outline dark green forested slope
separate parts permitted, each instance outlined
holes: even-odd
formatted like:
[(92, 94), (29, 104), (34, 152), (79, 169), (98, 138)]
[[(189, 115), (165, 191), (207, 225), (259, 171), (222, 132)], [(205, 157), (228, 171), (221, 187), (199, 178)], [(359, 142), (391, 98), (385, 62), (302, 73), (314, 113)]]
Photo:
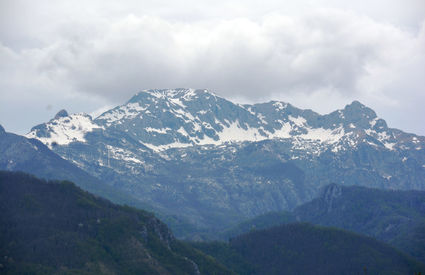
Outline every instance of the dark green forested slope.
[(353, 233), (333, 228), (320, 227), (303, 223), (292, 223), (264, 230), (253, 231), (230, 240), (230, 243), (194, 243), (196, 247), (215, 257), (221, 262), (241, 274), (366, 274), (390, 274), (415, 274), (415, 272), (424, 272), (425, 267), (412, 258), (385, 244), (374, 239)]
[(94, 196), (80, 189), (70, 182), (45, 181), (26, 174), (13, 172), (0, 172), (0, 249), (1, 253), (0, 264), (0, 273), (9, 274), (141, 274), (195, 274), (199, 271), (203, 274), (229, 274), (228, 270), (221, 266), (212, 258), (175, 239), (167, 227), (150, 213), (129, 207), (115, 205), (106, 200)]
[(296, 221), (308, 222), (313, 224), (336, 227), (370, 236), (390, 244), (425, 263), (425, 191), (384, 190), (355, 186), (343, 186), (332, 184), (323, 189), (319, 197), (298, 207), (292, 212), (271, 212), (246, 221), (220, 234), (226, 239), (248, 232), (253, 229), (269, 228), (275, 226)]
[(218, 237), (223, 240), (226, 240), (251, 231), (269, 228), (279, 225), (288, 223), (295, 222), (295, 216), (290, 212), (284, 211), (279, 212), (271, 212), (260, 215), (253, 218), (240, 223), (220, 233)]
[(337, 227), (368, 235), (393, 245), (421, 261), (425, 264), (425, 191), (417, 191), (383, 190), (355, 186), (347, 187), (333, 184), (326, 187), (318, 198), (295, 209), (293, 214), (300, 220), (321, 225)]

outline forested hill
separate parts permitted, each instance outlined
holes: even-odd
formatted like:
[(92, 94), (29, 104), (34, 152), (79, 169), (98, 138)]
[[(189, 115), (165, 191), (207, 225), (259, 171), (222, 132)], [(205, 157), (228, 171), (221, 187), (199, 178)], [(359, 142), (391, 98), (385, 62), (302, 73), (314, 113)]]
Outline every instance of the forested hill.
[(322, 227), (304, 223), (292, 223), (264, 230), (253, 231), (230, 240), (230, 243), (195, 243), (196, 247), (213, 256), (224, 264), (241, 274), (312, 274), (316, 275), (337, 274), (414, 274), (418, 272), (424, 272), (425, 266), (388, 245), (374, 239), (339, 229)]
[(166, 225), (147, 212), (124, 206), (119, 206), (83, 191), (70, 182), (46, 181), (21, 173), (0, 171), (0, 250), (2, 254), (0, 260), (0, 273), (11, 274), (156, 274), (229, 274), (230, 272), (215, 262), (211, 257), (207, 257), (198, 251), (175, 239)]
[(320, 196), (312, 201), (300, 206), (294, 210), (294, 214), (298, 220), (309, 222), (316, 224), (341, 228), (359, 233), (368, 235), (391, 244), (425, 263), (425, 192), (413, 190), (408, 191), (392, 190), (383, 190), (368, 188), (357, 186), (346, 187), (335, 184), (331, 184), (325, 188)]
[(412, 256), (425, 264), (425, 192), (414, 190), (407, 191), (397, 190), (384, 190), (355, 186), (343, 186), (335, 184), (330, 184), (324, 188), (317, 198), (298, 207), (292, 212), (271, 212), (246, 221), (223, 232), (220, 237), (225, 240), (250, 231), (267, 228), (296, 221), (306, 222), (318, 225), (335, 227), (366, 235), (385, 242)]

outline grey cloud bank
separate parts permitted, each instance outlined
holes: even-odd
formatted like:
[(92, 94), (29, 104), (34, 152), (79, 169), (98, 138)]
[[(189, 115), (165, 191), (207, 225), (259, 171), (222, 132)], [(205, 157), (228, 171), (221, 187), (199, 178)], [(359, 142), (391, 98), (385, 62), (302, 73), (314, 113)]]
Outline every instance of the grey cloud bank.
[[(0, 45), (0, 121), (8, 131), (24, 133), (36, 124), (49, 119), (58, 110), (64, 108), (71, 112), (92, 112), (106, 105), (118, 105), (140, 90), (150, 88), (183, 87), (208, 88), (227, 98), (242, 102), (257, 102), (275, 99), (286, 101), (303, 108), (309, 108), (324, 113), (337, 109), (356, 99), (373, 108), (394, 127), (424, 135), (425, 129), (423, 125), (425, 96), (425, 25), (420, 11), (399, 13), (413, 15), (405, 25), (385, 21), (385, 16), (376, 13), (372, 14), (381, 21), (361, 13), (361, 9), (343, 10), (334, 5), (329, 8), (315, 7), (298, 12), (291, 5), (287, 8), (295, 12), (289, 14), (281, 11), (284, 7), (270, 11), (262, 10), (263, 14), (254, 12), (257, 5), (253, 0), (244, 10), (238, 1), (230, 1), (223, 6), (235, 8), (234, 16), (216, 5), (208, 12), (196, 3), (188, 1), (194, 9), (173, 11), (174, 6), (159, 8), (148, 1), (145, 11), (140, 6), (131, 13), (122, 5), (115, 6), (107, 0), (103, 10), (94, 11), (100, 4), (93, 5), (86, 11), (75, 9), (67, 17), (67, 4), (54, 5), (45, 18), (55, 23), (48, 28), (44, 21), (28, 30), (28, 23), (9, 18), (1, 28)], [(17, 3), (5, 9), (16, 13)], [(13, 21), (18, 30), (15, 35), (11, 30)], [(270, 7), (279, 7), (278, 2), (270, 1)], [(46, 10), (45, 6), (37, 8), (36, 14)], [(417, 27), (411, 20), (416, 17)], [(395, 8), (388, 13), (397, 13)]]

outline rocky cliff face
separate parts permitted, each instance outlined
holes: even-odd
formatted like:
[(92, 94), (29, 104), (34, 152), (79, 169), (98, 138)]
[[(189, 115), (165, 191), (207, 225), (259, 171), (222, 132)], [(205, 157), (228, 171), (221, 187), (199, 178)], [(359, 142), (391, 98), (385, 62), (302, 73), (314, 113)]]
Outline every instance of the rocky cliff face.
[(250, 105), (235, 104), (206, 90), (175, 89), (170, 90), (149, 90), (138, 93), (126, 103), (110, 110), (93, 119), (85, 114), (67, 115), (63, 112), (47, 123), (35, 127), (26, 136), (38, 139), (64, 158), (74, 163), (92, 175), (107, 180), (116, 188), (129, 192), (147, 202), (172, 214), (183, 215), (199, 226), (221, 226), (270, 211), (289, 209), (314, 197), (321, 187), (332, 182), (392, 189), (425, 189), (425, 138), (388, 127), (384, 120), (377, 117), (374, 111), (356, 101), (339, 110), (323, 116), (310, 110), (299, 109), (287, 103), (274, 101), (266, 103)]

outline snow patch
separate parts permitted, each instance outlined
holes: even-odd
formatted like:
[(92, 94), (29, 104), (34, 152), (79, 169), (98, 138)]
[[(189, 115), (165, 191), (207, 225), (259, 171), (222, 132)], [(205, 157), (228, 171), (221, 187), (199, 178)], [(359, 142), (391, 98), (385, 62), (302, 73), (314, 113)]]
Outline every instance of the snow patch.
[(287, 103), (280, 102), (276, 102), (272, 104), (274, 105), (273, 106), (277, 107), (276, 108), (276, 110), (280, 111), (286, 109), (287, 105)]
[(235, 142), (242, 141), (257, 141), (262, 140), (266, 137), (263, 137), (258, 131), (258, 129), (254, 128), (247, 128), (247, 130), (244, 129), (240, 127), (239, 122), (240, 121), (236, 121), (231, 123), (229, 127), (225, 127), (222, 131), (217, 133), (219, 137), (219, 142), (230, 142), (237, 141)]
[(161, 145), (157, 146), (152, 144), (146, 143), (144, 143), (145, 146), (153, 150), (154, 151), (158, 152), (166, 150), (173, 148), (183, 148), (188, 147), (193, 145), (190, 143), (186, 143), (174, 142), (165, 145)]
[(302, 117), (299, 116), (295, 118), (290, 115), (289, 115), (288, 119), (291, 121), (296, 125), (300, 127), (303, 127), (305, 125), (306, 121), (306, 119)]
[(136, 157), (133, 153), (127, 150), (109, 145), (107, 145), (108, 152), (108, 156), (111, 158), (119, 160), (123, 160), (127, 162), (142, 163), (144, 163), (142, 161), (137, 158)]
[(98, 125), (92, 121), (90, 116), (86, 114), (82, 113), (78, 113), (66, 117), (62, 117), (52, 120), (45, 124), (50, 137), (39, 137), (36, 129), (32, 131), (25, 135), (28, 138), (35, 138), (39, 140), (50, 148), (56, 144), (59, 145), (66, 145), (73, 142), (86, 142), (85, 135), (89, 132), (93, 131), (93, 129), (99, 128), (103, 129), (103, 127)]
[(130, 119), (134, 118), (140, 114), (140, 112), (144, 111), (148, 108), (147, 107), (143, 107), (137, 102), (135, 103), (129, 103), (125, 105), (120, 106), (109, 111), (104, 113), (95, 119), (95, 121), (100, 120), (105, 120), (107, 125), (109, 126), (113, 123), (118, 121), (118, 122), (123, 119)]
[(148, 132), (153, 132), (158, 133), (165, 134), (168, 132), (166, 131), (171, 131), (171, 128), (158, 128), (160, 129), (149, 127), (145, 127), (144, 129)]
[(292, 128), (289, 122), (284, 122), (286, 123), (281, 122), (282, 127), (279, 129), (275, 130), (275, 132), (270, 134), (269, 133), (269, 138), (289, 138), (291, 137), (290, 133), (292, 130)]
[(384, 143), (384, 145), (386, 148), (390, 150), (394, 150), (394, 148), (393, 148), (396, 143)]
[(179, 133), (183, 135), (184, 136), (189, 136), (189, 135), (183, 127), (181, 127), (176, 131)]
[(339, 141), (344, 135), (344, 128), (340, 127), (333, 130), (332, 129), (316, 128), (308, 128), (308, 133), (299, 136), (304, 139), (314, 140), (318, 140), (322, 142), (331, 143), (335, 143)]
[(376, 124), (378, 120), (378, 118), (375, 118), (369, 122), (370, 126), (373, 128)]

